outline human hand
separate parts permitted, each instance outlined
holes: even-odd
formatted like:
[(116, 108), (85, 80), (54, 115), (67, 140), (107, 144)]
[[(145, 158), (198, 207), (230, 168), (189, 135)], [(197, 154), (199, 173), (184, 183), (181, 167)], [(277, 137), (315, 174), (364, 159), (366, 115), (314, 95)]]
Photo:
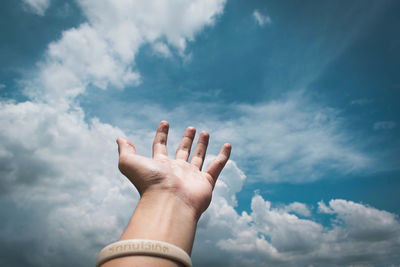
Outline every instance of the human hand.
[(177, 150), (175, 160), (168, 157), (166, 145), (169, 127), (168, 122), (163, 121), (159, 124), (153, 144), (153, 158), (144, 157), (136, 154), (136, 150), (134, 144), (127, 139), (118, 137), (117, 141), (119, 149), (119, 167), (122, 173), (135, 185), (141, 196), (156, 196), (162, 194), (168, 194), (179, 200), (191, 210), (194, 216), (198, 219), (202, 213), (206, 210), (210, 203), (213, 189), (219, 175), (229, 158), (231, 150), (231, 144), (224, 144), (217, 157), (213, 160), (206, 172), (201, 171), (207, 148), (210, 135), (206, 132), (201, 132), (198, 141), (197, 145), (191, 159), (190, 164), (188, 161), (192, 144), (195, 136), (196, 129), (192, 127), (187, 128)]

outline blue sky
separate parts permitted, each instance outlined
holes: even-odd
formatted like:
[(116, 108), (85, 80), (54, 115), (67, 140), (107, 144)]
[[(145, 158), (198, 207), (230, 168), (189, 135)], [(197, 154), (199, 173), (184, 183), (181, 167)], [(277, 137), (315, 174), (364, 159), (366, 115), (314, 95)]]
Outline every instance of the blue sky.
[[(380, 266), (399, 264), (400, 226), (399, 168), (400, 60), (399, 14), (400, 4), (395, 1), (323, 1), (173, 1), (168, 5), (155, 1), (33, 0), (7, 1), (1, 2), (0, 17), (0, 137), (1, 212), (4, 218), (1, 232), (4, 264), (19, 266), (90, 265), (100, 247), (119, 237), (139, 196), (117, 171), (114, 139), (118, 136), (128, 136), (136, 145), (139, 153), (149, 155), (154, 130), (160, 120), (167, 119), (171, 125), (169, 151), (171, 156), (185, 127), (192, 125), (211, 134), (209, 161), (224, 142), (232, 142), (232, 157), (217, 186), (212, 205), (200, 222), (193, 257), (198, 266), (242, 266), (251, 263), (257, 265), (339, 265), (369, 264)], [(14, 249), (22, 245), (30, 248), (20, 258)], [(79, 251), (75, 246), (84, 236), (86, 240)], [(70, 258), (71, 252), (81, 256), (81, 261)], [(13, 236), (19, 230), (24, 238)], [(334, 253), (330, 252), (333, 247), (340, 248)]]

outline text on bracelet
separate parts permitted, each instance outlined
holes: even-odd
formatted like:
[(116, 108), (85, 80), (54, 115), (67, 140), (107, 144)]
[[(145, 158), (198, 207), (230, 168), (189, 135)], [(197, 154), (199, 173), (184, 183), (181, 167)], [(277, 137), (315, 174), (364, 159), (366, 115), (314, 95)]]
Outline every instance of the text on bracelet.
[(167, 253), (169, 252), (169, 248), (160, 244), (151, 242), (149, 241), (142, 241), (140, 242), (130, 243), (126, 244), (122, 244), (115, 247), (110, 247), (109, 250), (111, 252), (121, 252), (135, 250), (155, 251)]

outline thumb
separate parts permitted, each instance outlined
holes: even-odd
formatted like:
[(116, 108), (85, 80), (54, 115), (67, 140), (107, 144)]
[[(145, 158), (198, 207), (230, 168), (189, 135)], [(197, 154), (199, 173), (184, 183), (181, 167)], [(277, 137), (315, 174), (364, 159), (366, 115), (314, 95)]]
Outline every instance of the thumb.
[(120, 156), (123, 154), (136, 154), (136, 150), (134, 145), (131, 141), (126, 138), (121, 138), (121, 137), (116, 140), (116, 141), (118, 145), (118, 151)]

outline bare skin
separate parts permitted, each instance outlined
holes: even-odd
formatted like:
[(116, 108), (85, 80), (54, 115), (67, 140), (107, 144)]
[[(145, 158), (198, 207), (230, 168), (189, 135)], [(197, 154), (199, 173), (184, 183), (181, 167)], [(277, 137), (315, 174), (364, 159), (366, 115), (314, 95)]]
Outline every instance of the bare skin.
[[(135, 144), (124, 138), (117, 138), (119, 153), (119, 167), (122, 173), (135, 185), (141, 197), (129, 223), (120, 240), (140, 238), (159, 240), (171, 243), (183, 249), (190, 255), (192, 249), (197, 223), (201, 215), (208, 207), (211, 201), (212, 192), (218, 177), (229, 158), (231, 150), (231, 144), (224, 144), (219, 153), (205, 172), (201, 172), (209, 140), (209, 133), (201, 132), (194, 152), (190, 162), (188, 162), (191, 148), (195, 135), (196, 129), (190, 126), (186, 129), (176, 153), (175, 159), (169, 159), (166, 148), (169, 126), (168, 122), (162, 121), (158, 127), (153, 144), (153, 158), (147, 158), (136, 154)], [(180, 266), (176, 262), (156, 257), (138, 256), (132, 256), (112, 260), (103, 264), (104, 267), (121, 266)]]

